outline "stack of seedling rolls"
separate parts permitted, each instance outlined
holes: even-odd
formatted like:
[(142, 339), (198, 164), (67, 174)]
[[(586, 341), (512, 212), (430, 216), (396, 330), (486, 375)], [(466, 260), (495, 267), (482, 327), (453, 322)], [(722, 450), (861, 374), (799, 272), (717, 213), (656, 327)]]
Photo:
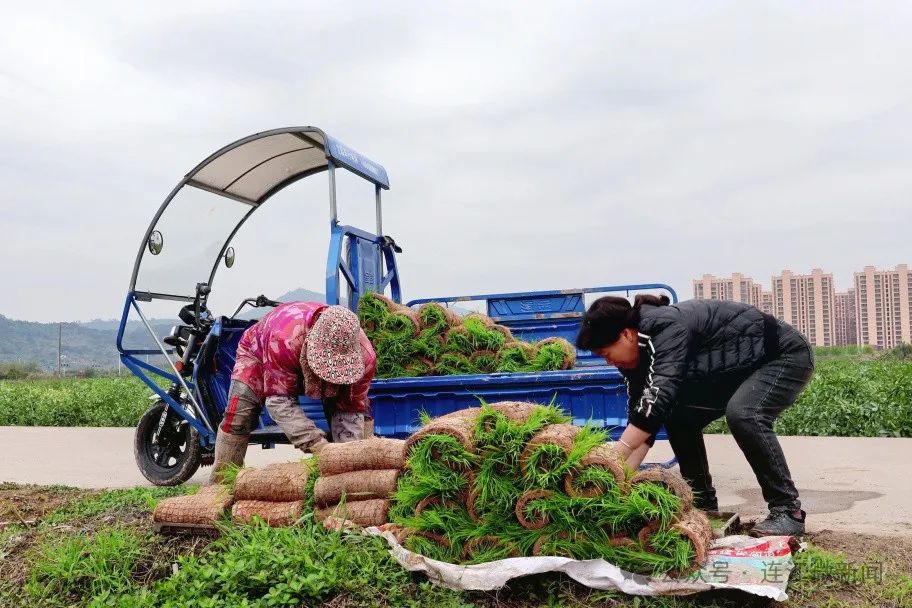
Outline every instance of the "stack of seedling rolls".
[(687, 483), (677, 474), (657, 468), (633, 475), (601, 429), (573, 426), (559, 408), (518, 402), (506, 402), (468, 409), (432, 420), (406, 441), (406, 469), (400, 476), (390, 516), (403, 546), (428, 557), (453, 563), (476, 564), (509, 557), (551, 555), (582, 559), (602, 558), (626, 570), (644, 574), (683, 574), (703, 564), (713, 535), (707, 516), (693, 508), (693, 498)]
[(536, 372), (572, 369), (576, 360), (576, 350), (566, 339), (550, 338), (533, 344), (516, 339), (508, 328), (497, 324), (485, 315), (474, 313), (462, 317), (439, 303), (426, 303), (416, 310), (396, 303), (382, 295), (369, 293), (359, 299), (358, 314), (362, 328), (374, 346), (378, 358), (377, 377), (382, 378), (442, 375), (481, 374), (500, 372)]

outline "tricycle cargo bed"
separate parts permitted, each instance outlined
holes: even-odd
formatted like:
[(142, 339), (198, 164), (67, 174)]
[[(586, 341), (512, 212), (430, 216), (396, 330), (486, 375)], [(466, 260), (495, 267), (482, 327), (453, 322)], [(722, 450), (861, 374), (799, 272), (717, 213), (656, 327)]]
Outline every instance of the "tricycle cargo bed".
[[(615, 368), (606, 366), (537, 373), (503, 373), (374, 380), (371, 386), (370, 395), (376, 435), (390, 437), (406, 437), (420, 427), (419, 413), (423, 411), (434, 417), (465, 408), (478, 406), (482, 400), (488, 403), (503, 401), (529, 401), (544, 404), (554, 402), (572, 416), (574, 424), (582, 425), (590, 421), (596, 425), (611, 430), (614, 437), (619, 436), (627, 422), (627, 392), (623, 378)], [(664, 439), (664, 432), (658, 436)]]

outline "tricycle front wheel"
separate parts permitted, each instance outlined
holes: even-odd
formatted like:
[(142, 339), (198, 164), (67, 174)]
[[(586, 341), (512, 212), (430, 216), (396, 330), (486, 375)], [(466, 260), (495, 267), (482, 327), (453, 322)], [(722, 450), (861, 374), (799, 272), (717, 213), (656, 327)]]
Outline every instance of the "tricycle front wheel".
[(137, 464), (144, 477), (156, 486), (174, 486), (183, 483), (192, 477), (201, 464), (201, 449), (198, 432), (176, 413), (169, 411), (160, 432), (158, 431), (162, 416), (168, 406), (159, 400), (142, 417), (136, 429), (134, 447), (134, 453)]

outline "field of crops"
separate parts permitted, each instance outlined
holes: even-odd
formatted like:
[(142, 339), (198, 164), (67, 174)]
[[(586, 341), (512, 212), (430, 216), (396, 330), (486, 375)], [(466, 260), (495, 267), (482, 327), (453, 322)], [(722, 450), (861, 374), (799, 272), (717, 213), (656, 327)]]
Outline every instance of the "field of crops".
[[(889, 353), (879, 356), (866, 353), (854, 354), (824, 351), (817, 354), (817, 371), (814, 378), (795, 406), (783, 413), (777, 421), (777, 431), (783, 435), (863, 436), (912, 437), (912, 361)], [(147, 397), (151, 392), (137, 379), (125, 376), (104, 378), (11, 380), (0, 380), (0, 425), (45, 426), (134, 426), (149, 404)], [(726, 432), (724, 421), (717, 421), (707, 429), (711, 432)]]
[[(846, 436), (869, 437), (912, 437), (912, 361), (888, 356), (877, 358), (864, 358), (844, 356), (822, 356), (818, 355), (815, 376), (794, 405), (780, 415), (776, 422), (776, 433), (783, 435)], [(724, 420), (719, 420), (708, 427), (707, 432), (728, 432)]]
[(111, 426), (130, 427), (136, 425), (141, 415), (151, 405), (147, 397), (152, 393), (142, 382), (133, 377), (114, 377), (70, 379), (0, 380), (0, 426), (10, 425), (31, 426)]

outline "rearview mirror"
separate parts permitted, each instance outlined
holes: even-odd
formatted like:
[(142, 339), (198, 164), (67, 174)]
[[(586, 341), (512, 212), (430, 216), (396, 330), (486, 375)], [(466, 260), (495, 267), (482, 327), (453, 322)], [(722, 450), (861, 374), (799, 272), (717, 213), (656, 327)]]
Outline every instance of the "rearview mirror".
[(233, 247), (229, 247), (226, 251), (224, 255), (224, 261), (227, 268), (233, 267), (235, 260), (235, 251)]
[(149, 236), (148, 241), (148, 249), (152, 255), (156, 255), (160, 254), (163, 248), (163, 237), (161, 233), (157, 230), (152, 232)]

